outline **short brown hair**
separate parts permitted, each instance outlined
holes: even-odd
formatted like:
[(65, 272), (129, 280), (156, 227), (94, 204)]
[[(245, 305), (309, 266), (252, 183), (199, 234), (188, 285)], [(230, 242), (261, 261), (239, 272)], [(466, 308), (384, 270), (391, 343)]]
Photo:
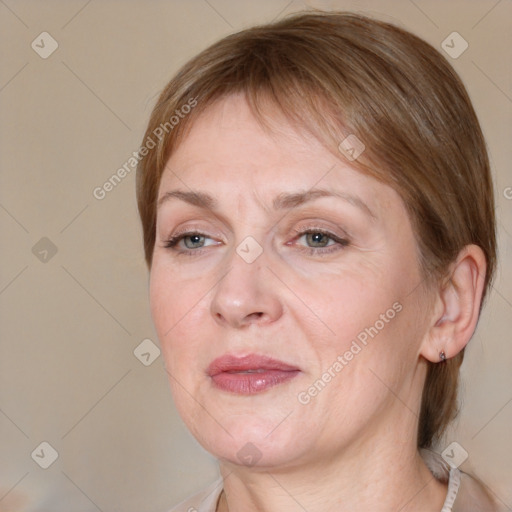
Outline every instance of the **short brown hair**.
[[(297, 13), (277, 22), (248, 29), (228, 36), (203, 51), (183, 66), (162, 92), (153, 110), (143, 142), (146, 156), (140, 160), (137, 171), (137, 200), (142, 223), (146, 263), (150, 269), (156, 233), (156, 202), (161, 176), (168, 159), (197, 117), (216, 101), (242, 92), (260, 122), (273, 117), (269, 106), (293, 123), (314, 134), (330, 150), (340, 156), (339, 145), (348, 135), (354, 135), (365, 144), (365, 151), (352, 163), (353, 167), (393, 187), (400, 195), (411, 219), (417, 241), (419, 258), (426, 282), (438, 282), (464, 246), (474, 243), (482, 248), (487, 262), (483, 300), (490, 286), (496, 263), (494, 197), (486, 146), (476, 114), (463, 84), (447, 60), (429, 44), (397, 26), (353, 13)], [(441, 364), (429, 363), (422, 401), (418, 435), (418, 447), (428, 448), (438, 439), (457, 412), (457, 393), (459, 369), (463, 359), (463, 352)], [(190, 102), (197, 102), (175, 125), (168, 120)]]

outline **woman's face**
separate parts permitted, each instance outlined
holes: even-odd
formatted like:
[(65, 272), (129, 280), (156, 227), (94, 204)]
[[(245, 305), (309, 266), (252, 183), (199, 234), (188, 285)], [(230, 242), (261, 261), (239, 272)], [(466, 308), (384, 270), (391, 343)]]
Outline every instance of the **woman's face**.
[[(202, 113), (168, 162), (160, 184), (156, 236), (150, 283), (151, 312), (161, 344), (175, 403), (185, 423), (202, 445), (215, 456), (235, 463), (260, 466), (291, 465), (319, 460), (402, 428), (414, 437), (424, 374), (417, 364), (425, 331), (425, 300), (413, 232), (401, 199), (393, 189), (354, 170), (345, 156), (335, 157), (315, 139), (294, 130), (290, 125), (276, 120), (272, 134), (263, 131), (241, 96), (231, 96)], [(182, 235), (171, 247), (165, 247), (173, 237)]]

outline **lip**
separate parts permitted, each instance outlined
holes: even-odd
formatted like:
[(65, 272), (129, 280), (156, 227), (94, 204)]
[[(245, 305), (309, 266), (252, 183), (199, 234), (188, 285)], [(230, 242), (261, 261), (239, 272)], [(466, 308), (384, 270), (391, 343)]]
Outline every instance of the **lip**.
[(252, 354), (241, 357), (227, 354), (214, 360), (208, 368), (207, 373), (216, 387), (222, 390), (238, 394), (247, 395), (259, 393), (290, 380), (300, 373), (300, 369), (284, 362), (267, 356)]

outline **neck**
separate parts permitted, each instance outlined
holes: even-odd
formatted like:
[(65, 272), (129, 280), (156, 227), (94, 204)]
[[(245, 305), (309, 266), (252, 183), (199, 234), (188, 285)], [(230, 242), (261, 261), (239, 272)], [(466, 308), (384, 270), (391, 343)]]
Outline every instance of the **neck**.
[[(446, 495), (447, 486), (436, 480), (423, 461), (413, 442), (400, 441), (386, 446), (374, 439), (372, 443), (359, 444), (341, 454), (334, 454), (330, 460), (321, 459), (285, 468), (247, 468), (224, 462), (221, 463), (221, 473), (224, 479), (224, 492), (219, 503), (219, 512), (244, 510), (244, 512), (262, 512), (291, 511), (326, 512), (331, 511), (342, 512), (368, 510), (375, 512), (440, 512)], [(377, 453), (376, 446), (381, 447)]]

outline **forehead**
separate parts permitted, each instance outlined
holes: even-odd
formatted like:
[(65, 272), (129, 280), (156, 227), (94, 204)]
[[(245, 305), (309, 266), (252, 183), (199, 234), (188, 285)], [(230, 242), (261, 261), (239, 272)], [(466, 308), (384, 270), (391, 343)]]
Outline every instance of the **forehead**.
[(385, 203), (401, 201), (395, 191), (377, 180), (354, 169), (343, 155), (335, 155), (310, 133), (293, 126), (280, 113), (268, 119), (269, 130), (264, 128), (255, 116), (242, 95), (226, 97), (206, 108), (194, 121), (167, 163), (162, 176), (159, 198), (171, 188), (205, 190), (222, 200), (234, 195), (242, 198), (251, 195), (263, 198), (267, 204), (280, 193), (289, 191), (308, 190), (313, 188), (334, 189), (360, 195), (379, 206), (385, 207)]
[[(271, 130), (266, 130), (255, 117), (245, 99), (242, 95), (232, 95), (217, 101), (208, 107), (194, 120), (168, 161), (162, 177), (173, 179), (173, 173), (168, 171), (173, 170), (177, 173), (195, 174), (201, 172), (203, 178), (208, 177), (204, 174), (214, 167), (219, 171), (224, 168), (230, 171), (230, 177), (234, 180), (245, 171), (262, 173), (265, 168), (279, 166), (285, 171), (291, 168), (297, 171), (305, 161), (309, 167), (318, 169), (327, 163), (334, 164), (334, 158), (329, 156), (328, 152), (317, 139), (293, 126), (277, 113), (266, 120)], [(218, 172), (213, 176), (219, 178)]]
[(272, 106), (267, 103), (262, 107), (265, 111), (265, 117), (257, 118), (242, 94), (233, 94), (218, 100), (208, 106), (192, 121), (188, 131), (176, 148), (171, 160), (182, 159), (184, 153), (189, 160), (192, 156), (199, 157), (207, 157), (208, 153), (199, 153), (196, 148), (201, 147), (205, 151), (214, 152), (216, 157), (236, 158), (245, 152), (252, 153), (260, 151), (258, 160), (266, 160), (267, 155), (275, 158), (278, 154), (286, 155), (287, 159), (295, 160), (311, 155), (314, 150), (317, 156), (325, 151), (321, 143), (304, 129), (290, 123), (277, 106)]

